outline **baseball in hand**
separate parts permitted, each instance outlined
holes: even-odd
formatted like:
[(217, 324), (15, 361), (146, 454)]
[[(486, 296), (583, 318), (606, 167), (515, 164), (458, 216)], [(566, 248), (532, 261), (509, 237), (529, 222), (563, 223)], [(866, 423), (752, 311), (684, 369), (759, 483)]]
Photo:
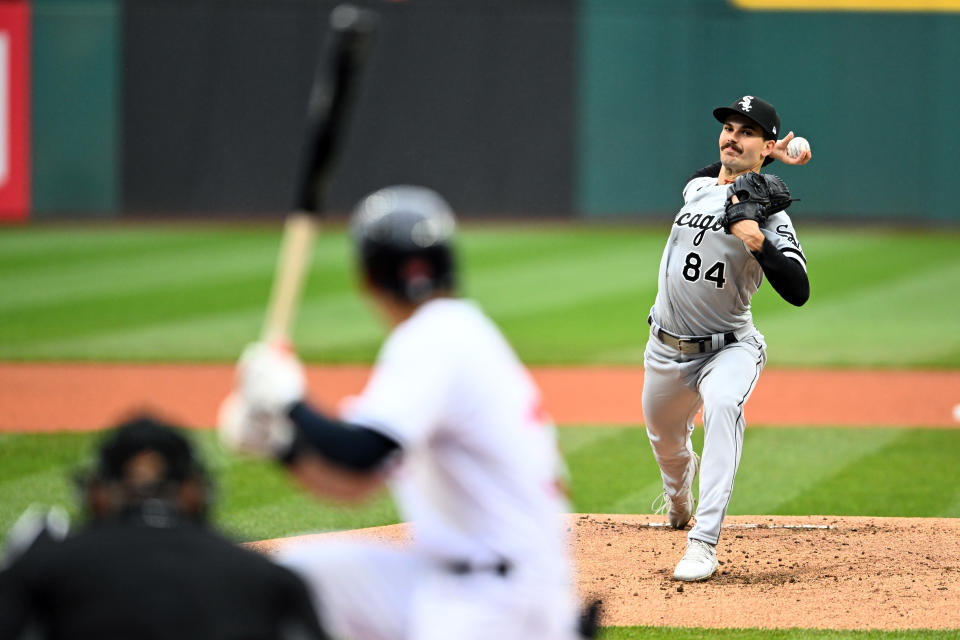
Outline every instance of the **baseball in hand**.
[(789, 143), (787, 147), (787, 153), (789, 157), (796, 158), (800, 156), (805, 151), (810, 151), (810, 145), (806, 138), (800, 137), (794, 137)]

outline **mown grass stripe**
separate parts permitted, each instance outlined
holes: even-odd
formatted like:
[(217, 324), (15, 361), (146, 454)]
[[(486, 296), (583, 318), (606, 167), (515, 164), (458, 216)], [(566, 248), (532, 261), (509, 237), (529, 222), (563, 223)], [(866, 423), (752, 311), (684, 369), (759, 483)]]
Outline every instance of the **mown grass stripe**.
[[(944, 235), (931, 234), (922, 236), (925, 241), (921, 243), (918, 239), (889, 233), (879, 234), (868, 229), (862, 229), (855, 232), (839, 232), (803, 234), (812, 294), (809, 306), (842, 302), (852, 293), (868, 288), (897, 281), (918, 271), (934, 271), (957, 264), (956, 248), (960, 235), (948, 233)], [(780, 314), (792, 315), (794, 308), (780, 299), (769, 285), (764, 285), (754, 298), (752, 306), (758, 318), (776, 317)]]
[[(862, 288), (829, 302), (821, 302), (814, 298), (802, 312), (778, 317), (775, 323), (758, 316), (757, 323), (768, 339), (768, 343), (788, 361), (809, 366), (850, 365), (868, 366), (872, 365), (905, 366), (912, 364), (938, 364), (946, 354), (953, 353), (960, 349), (960, 297), (944, 294), (948, 291), (960, 291), (960, 263), (949, 266), (905, 274), (895, 280)], [(842, 340), (825, 336), (825, 327), (832, 327), (843, 336)]]
[(59, 270), (36, 274), (21, 275), (14, 279), (0, 302), (0, 309), (20, 308), (36, 314), (53, 312), (77, 303), (95, 303), (107, 306), (118, 296), (127, 296), (145, 292), (172, 296), (175, 291), (202, 282), (214, 282), (242, 277), (251, 277), (262, 280), (262, 274), (269, 271), (276, 259), (275, 252), (264, 251), (215, 255), (212, 261), (208, 252), (202, 250), (194, 252), (180, 252), (168, 262), (159, 262), (154, 257), (121, 263), (110, 263), (81, 271), (73, 270)]
[[(177, 319), (131, 327), (96, 331), (64, 339), (37, 341), (26, 348), (0, 345), (0, 357), (68, 358), (111, 360), (201, 361), (206, 360), (233, 361), (248, 342), (257, 338), (262, 327), (266, 303), (262, 302), (227, 312), (213, 312), (191, 318)], [(341, 350), (359, 359), (372, 357), (382, 339), (383, 329), (356, 296), (341, 294), (302, 304), (293, 334), (300, 351), (305, 357), (331, 362), (341, 360)]]
[[(960, 430), (776, 429), (747, 429), (745, 448), (730, 513), (795, 515), (832, 514), (883, 516), (960, 517), (960, 498), (954, 462), (960, 458)], [(310, 531), (363, 527), (395, 523), (398, 517), (392, 503), (386, 496), (356, 510), (314, 500), (295, 487), (283, 470), (269, 463), (238, 457), (221, 450), (212, 431), (188, 434), (198, 445), (218, 485), (217, 522), (244, 540), (266, 539)], [(650, 502), (660, 490), (660, 477), (643, 428), (581, 427), (558, 428), (560, 443), (570, 471), (574, 511), (595, 513), (650, 512)], [(30, 503), (76, 505), (76, 499), (69, 474), (88, 459), (99, 434), (4, 434), (0, 440), (0, 532), (4, 532)], [(694, 433), (695, 446), (702, 446), (702, 429)], [(841, 468), (833, 473), (824, 470), (833, 462)]]
[(643, 254), (648, 250), (662, 251), (663, 231), (640, 227), (610, 228), (570, 225), (515, 227), (511, 225), (490, 227), (468, 227), (462, 230), (458, 246), (466, 262), (484, 265), (506, 266), (531, 260), (550, 258), (565, 254), (582, 255), (612, 249), (631, 247)]
[(0, 270), (15, 266), (25, 267), (34, 265), (41, 266), (60, 260), (72, 261), (94, 259), (99, 256), (105, 258), (120, 255), (133, 255), (148, 249), (208, 243), (223, 235), (217, 230), (194, 228), (160, 227), (67, 226), (63, 227), (30, 227), (14, 229), (0, 228)]
[[(798, 515), (819, 514), (918, 517), (960, 517), (957, 506), (960, 484), (953, 460), (960, 459), (960, 430), (823, 428), (815, 429), (752, 429), (748, 426), (741, 463), (728, 513), (732, 515)], [(575, 511), (597, 513), (650, 512), (650, 503), (660, 490), (660, 476), (643, 428), (569, 427), (559, 430), (561, 444), (571, 471)], [(695, 448), (702, 447), (702, 427), (693, 432)], [(933, 464), (933, 475), (918, 476), (918, 468), (925, 468)], [(575, 446), (567, 445), (571, 436)]]
[(650, 502), (660, 490), (659, 474), (644, 430), (632, 428), (578, 427), (576, 429), (603, 430), (603, 434), (569, 452), (566, 451), (566, 438), (570, 428), (560, 429), (561, 448), (564, 452), (571, 474), (571, 487), (575, 511), (586, 513), (615, 513), (626, 504), (635, 504), (635, 512), (648, 513)]
[(602, 276), (609, 273), (637, 273), (642, 263), (633, 247), (607, 250), (599, 256), (593, 253), (582, 255), (554, 255), (504, 267), (488, 267), (482, 272), (475, 273), (469, 287), (473, 295), (484, 303), (489, 313), (499, 316), (530, 312), (567, 305), (573, 302), (588, 303), (591, 298), (608, 294), (635, 291), (641, 287), (640, 279)]
[[(237, 352), (222, 345), (219, 321), (247, 329), (246, 317), (265, 307), (279, 241), (279, 227), (128, 227), (15, 229), (0, 234), (0, 273), (6, 292), (0, 299), (0, 358), (232, 360)], [(656, 275), (667, 226), (652, 227), (528, 226), (466, 226), (462, 235), (464, 292), (485, 306), (529, 363), (640, 363), (646, 334), (643, 322), (656, 293)], [(813, 229), (800, 234), (810, 261), (813, 298), (799, 311), (778, 298), (769, 286), (762, 287), (753, 304), (758, 324), (770, 343), (769, 362), (774, 365), (901, 366), (960, 366), (960, 300), (945, 294), (960, 286), (960, 257), (955, 250), (960, 234), (949, 232), (906, 234), (859, 229)], [(370, 361), (383, 332), (357, 292), (349, 242), (341, 225), (321, 234), (308, 280), (297, 338), (305, 343), (305, 358)], [(162, 335), (163, 349), (146, 345), (124, 352), (142, 331), (144, 339)], [(123, 335), (117, 340), (106, 339), (112, 331)]]
[[(848, 515), (914, 517), (960, 517), (956, 506), (960, 500), (960, 471), (957, 466), (960, 455), (960, 430), (909, 429), (896, 432), (897, 436), (869, 453), (836, 466), (833, 471), (771, 513), (814, 513)], [(871, 429), (860, 441), (881, 435)]]
[(557, 427), (556, 432), (564, 455), (569, 456), (580, 453), (584, 448), (601, 444), (612, 437), (616, 436), (620, 430), (601, 427), (593, 427), (581, 426), (579, 427)]
[[(44, 305), (52, 301), (61, 305), (73, 301), (95, 300), (103, 302), (115, 295), (136, 291), (156, 291), (163, 296), (170, 288), (201, 282), (214, 282), (252, 276), (259, 280), (270, 275), (276, 262), (279, 245), (278, 239), (267, 236), (254, 236), (247, 238), (228, 236), (207, 243), (197, 242), (167, 246), (162, 242), (150, 247), (136, 247), (119, 255), (100, 253), (59, 262), (55, 256), (46, 257), (38, 266), (0, 270), (7, 278), (0, 309), (19, 306), (45, 311)], [(339, 271), (346, 272), (347, 249), (341, 239), (335, 242), (329, 239), (318, 246), (312, 261), (319, 276), (325, 275), (335, 264)]]
[(268, 503), (244, 509), (234, 509), (217, 517), (217, 524), (230, 534), (236, 540), (245, 542), (312, 533), (358, 529), (357, 521), (362, 521), (364, 527), (389, 525), (399, 521), (391, 499), (383, 497), (367, 502), (362, 507), (346, 508), (329, 504), (320, 509), (313, 498), (304, 496), (294, 499)]
[(748, 404), (747, 412), (748, 424), (741, 464), (728, 512), (730, 515), (771, 514), (787, 515), (791, 514), (822, 513), (822, 509), (807, 512), (793, 510), (788, 507), (799, 496), (805, 495), (839, 468), (857, 464), (902, 436), (902, 430), (888, 429), (853, 430), (849, 429), (750, 429)]
[[(195, 283), (188, 287), (177, 287), (167, 291), (149, 290), (116, 295), (109, 300), (94, 299), (65, 304), (55, 304), (45, 307), (41, 313), (29, 308), (0, 313), (0, 324), (5, 327), (4, 345), (19, 343), (33, 343), (58, 338), (81, 337), (86, 335), (168, 323), (224, 311), (253, 306), (250, 291), (268, 291), (269, 277), (259, 276), (255, 279), (222, 280), (215, 282)], [(262, 294), (257, 298), (264, 299), (266, 295)]]
[[(563, 353), (567, 361), (601, 364), (606, 363), (641, 364), (649, 329), (646, 320), (655, 293), (649, 289), (646, 296), (642, 293), (628, 298), (615, 294), (595, 298), (586, 303), (560, 307), (514, 317), (498, 318), (500, 326), (513, 340), (522, 359), (532, 363), (557, 361), (559, 353)], [(591, 334), (590, 340), (573, 340), (569, 337), (581, 331), (588, 327)]]
[[(573, 471), (572, 480), (573, 495), (576, 511), (590, 513), (649, 513), (651, 503), (663, 490), (655, 464), (651, 465), (652, 455), (643, 429), (621, 429), (601, 427), (565, 427), (558, 430), (562, 451)], [(609, 457), (611, 452), (618, 452), (614, 458)]]

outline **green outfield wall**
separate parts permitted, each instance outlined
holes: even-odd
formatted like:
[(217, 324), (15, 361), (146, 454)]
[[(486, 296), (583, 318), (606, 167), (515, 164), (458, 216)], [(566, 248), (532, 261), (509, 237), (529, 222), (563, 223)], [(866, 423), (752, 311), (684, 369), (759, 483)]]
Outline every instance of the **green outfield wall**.
[(805, 169), (779, 167), (807, 213), (840, 218), (918, 218), (934, 220), (960, 220), (954, 197), (957, 169), (951, 157), (958, 143), (960, 95), (956, 66), (960, 56), (960, 13), (745, 11), (721, 0), (582, 0), (580, 27), (580, 132), (578, 209), (588, 215), (632, 215), (640, 211), (675, 211), (682, 185), (689, 172), (717, 159), (718, 124), (711, 115), (712, 108), (752, 93), (776, 104), (785, 127), (811, 139), (815, 161)]
[(120, 3), (116, 0), (33, 0), (32, 5), (32, 202), (33, 218), (113, 217), (121, 207), (120, 192), (122, 179), (119, 132), (122, 123), (119, 49), (122, 35), (119, 27)]
[[(662, 219), (677, 210), (685, 177), (718, 157), (712, 108), (750, 93), (777, 105), (785, 127), (811, 139), (815, 161), (805, 168), (774, 167), (802, 200), (796, 211), (818, 219), (960, 222), (953, 200), (955, 168), (948, 156), (957, 145), (960, 97), (955, 68), (960, 56), (960, 3), (901, 2), (894, 10), (876, 10), (870, 2), (817, 3), (800, 0), (425, 0), (407, 3), (362, 2), (382, 12), (382, 27), (331, 198), (331, 207), (342, 211), (366, 191), (390, 182), (421, 182), (440, 188), (465, 215), (491, 214)], [(32, 1), (32, 217), (39, 218), (157, 214), (209, 215), (287, 210), (300, 151), (303, 105), (318, 44), (318, 22), (335, 0), (36, 0)]]

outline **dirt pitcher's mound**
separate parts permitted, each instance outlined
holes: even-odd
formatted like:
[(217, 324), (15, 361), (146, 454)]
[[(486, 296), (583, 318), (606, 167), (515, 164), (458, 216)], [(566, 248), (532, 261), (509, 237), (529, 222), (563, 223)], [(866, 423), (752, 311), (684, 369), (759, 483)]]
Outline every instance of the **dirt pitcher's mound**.
[[(641, 515), (570, 515), (570, 529), (578, 565), (580, 593), (602, 598), (605, 604), (604, 626), (640, 625), (706, 627), (816, 628), (847, 629), (960, 628), (960, 519), (906, 518), (728, 516), (718, 550), (719, 574), (705, 583), (679, 583), (670, 576), (685, 547), (687, 533), (666, 528), (661, 517)], [(408, 528), (397, 525), (331, 534), (321, 534), (314, 537), (353, 535), (402, 544)], [(249, 545), (267, 553), (304, 537), (253, 543)]]
[(719, 573), (706, 583), (683, 584), (672, 580), (672, 573), (686, 546), (686, 533), (659, 526), (661, 518), (638, 515), (574, 516), (573, 532), (580, 570), (580, 591), (599, 594), (607, 605), (606, 624), (778, 628), (791, 627), (843, 629), (960, 628), (960, 519), (905, 518), (728, 516), (718, 548)]

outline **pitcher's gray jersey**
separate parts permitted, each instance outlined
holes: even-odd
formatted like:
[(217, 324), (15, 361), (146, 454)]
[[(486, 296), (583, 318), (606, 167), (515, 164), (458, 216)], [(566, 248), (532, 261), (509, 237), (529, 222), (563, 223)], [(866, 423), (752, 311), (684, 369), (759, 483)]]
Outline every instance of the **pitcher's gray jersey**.
[[(660, 264), (658, 293), (651, 313), (655, 321), (668, 332), (683, 336), (701, 336), (740, 330), (752, 326), (751, 299), (761, 284), (763, 273), (760, 265), (740, 239), (724, 232), (721, 222), (728, 186), (718, 185), (716, 178), (702, 177), (689, 180), (683, 192), (685, 204), (675, 218)], [(805, 267), (806, 260), (790, 218), (784, 211), (770, 217), (761, 229), (769, 242)]]

